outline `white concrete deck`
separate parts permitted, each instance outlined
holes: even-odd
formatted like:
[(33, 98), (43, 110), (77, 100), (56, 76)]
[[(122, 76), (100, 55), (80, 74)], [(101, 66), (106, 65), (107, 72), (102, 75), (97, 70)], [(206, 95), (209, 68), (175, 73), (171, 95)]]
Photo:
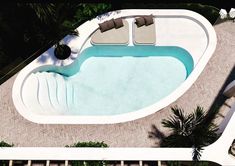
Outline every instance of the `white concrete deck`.
[[(146, 15), (153, 14), (155, 18), (156, 30), (156, 36), (157, 44), (155, 45), (179, 46), (189, 51), (193, 58), (195, 66), (194, 69), (184, 83), (169, 95), (158, 102), (145, 108), (129, 113), (119, 115), (105, 116), (84, 116), (62, 115), (58, 112), (57, 114), (51, 113), (52, 116), (47, 116), (40, 114), (40, 110), (51, 110), (51, 112), (55, 112), (50, 104), (45, 102), (49, 102), (46, 90), (43, 96), (30, 97), (30, 100), (25, 100), (23, 96), (28, 96), (33, 90), (29, 89), (31, 83), (37, 85), (37, 77), (28, 82), (27, 78), (32, 72), (43, 71), (53, 67), (66, 66), (72, 65), (75, 56), (69, 58), (64, 61), (57, 61), (54, 56), (53, 53), (54, 48), (51, 48), (36, 59), (22, 70), (17, 77), (13, 87), (13, 91), (12, 95), (14, 103), (19, 113), (27, 119), (37, 123), (68, 124), (82, 124), (119, 123), (134, 120), (152, 114), (168, 105), (174, 101), (187, 91), (203, 70), (215, 49), (216, 45), (216, 37), (214, 29), (206, 19), (200, 15), (194, 12), (186, 10), (132, 10), (123, 10), (112, 12), (107, 16), (105, 15), (87, 22), (77, 28), (81, 36), (77, 37), (72, 37), (68, 36), (63, 39), (64, 43), (66, 43), (74, 50), (81, 51), (90, 45), (89, 37), (98, 27), (99, 22), (113, 18), (123, 17), (128, 18), (132, 18), (137, 15)], [(44, 103), (37, 102), (38, 98), (46, 98)], [(46, 83), (40, 80), (39, 85), (46, 88)], [(132, 23), (129, 25), (131, 34), (132, 34)], [(25, 88), (22, 87), (26, 82), (29, 86)], [(34, 111), (30, 108), (36, 108), (35, 104), (39, 110)], [(133, 22), (133, 20), (128, 20), (129, 22)], [(35, 86), (31, 86), (34, 90)]]

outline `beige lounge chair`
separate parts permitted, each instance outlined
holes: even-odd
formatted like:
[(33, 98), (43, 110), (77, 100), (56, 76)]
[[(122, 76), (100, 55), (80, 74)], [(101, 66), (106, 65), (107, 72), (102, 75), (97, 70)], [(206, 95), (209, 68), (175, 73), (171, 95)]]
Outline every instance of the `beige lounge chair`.
[(102, 33), (100, 29), (97, 29), (91, 37), (91, 43), (94, 45), (101, 45), (105, 44), (106, 45), (110, 44), (121, 45), (127, 45), (129, 42), (129, 26), (128, 22), (124, 19), (122, 20), (124, 26), (123, 26), (117, 29), (114, 28), (106, 31)]
[(144, 25), (140, 27), (137, 26), (135, 22), (135, 19), (133, 22), (133, 40), (134, 44), (139, 45), (155, 45), (156, 41), (156, 36), (155, 23), (146, 26)]

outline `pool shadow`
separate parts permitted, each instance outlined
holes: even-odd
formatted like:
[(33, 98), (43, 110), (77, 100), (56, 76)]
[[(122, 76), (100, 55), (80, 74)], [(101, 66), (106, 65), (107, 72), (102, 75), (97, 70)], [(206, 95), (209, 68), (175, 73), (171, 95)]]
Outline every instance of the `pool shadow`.
[(38, 57), (37, 62), (41, 64), (45, 64), (47, 61), (51, 60), (53, 63), (53, 65), (57, 65), (61, 63), (61, 60), (59, 60), (55, 57), (54, 53), (54, 49), (55, 49), (53, 45), (51, 48), (50, 48)]
[[(52, 46), (51, 48), (42, 54), (38, 57), (37, 62), (41, 64), (45, 64), (47, 61), (51, 61), (52, 63), (52, 65), (61, 66), (61, 67), (66, 65), (65, 60), (61, 60), (56, 58), (54, 54), (54, 49)], [(77, 57), (72, 56), (72, 53), (69, 58), (69, 60), (70, 58), (73, 62)]]
[(151, 147), (155, 148), (159, 147), (159, 146), (161, 143), (162, 139), (166, 137), (166, 135), (160, 130), (159, 129), (156, 125), (152, 124), (151, 127), (151, 131), (148, 132), (148, 138), (154, 140), (154, 145)]
[[(64, 60), (61, 60), (56, 58), (54, 53), (55, 47), (55, 45), (53, 45), (44, 52), (37, 58), (37, 62), (41, 64), (45, 64), (47, 61), (51, 61), (52, 63), (52, 65), (64, 66), (66, 65)], [(71, 43), (76, 42), (79, 36), (73, 35), (68, 35), (64, 37), (60, 42), (61, 44), (65, 44), (69, 46), (72, 52), (71, 53), (69, 57), (68, 58), (68, 59), (73, 60), (75, 60), (77, 58), (77, 54), (76, 56), (74, 55), (79, 53), (78, 52), (74, 53), (74, 47), (70, 47)]]

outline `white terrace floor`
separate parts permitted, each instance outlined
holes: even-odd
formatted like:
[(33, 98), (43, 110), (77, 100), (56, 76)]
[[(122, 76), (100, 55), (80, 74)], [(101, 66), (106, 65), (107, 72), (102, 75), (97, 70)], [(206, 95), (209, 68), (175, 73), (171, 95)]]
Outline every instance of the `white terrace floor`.
[(62, 147), (69, 144), (79, 141), (103, 141), (112, 147), (150, 147), (155, 145), (153, 140), (148, 138), (148, 133), (151, 129), (151, 125), (154, 124), (162, 130), (161, 123), (161, 119), (169, 117), (170, 112), (169, 111), (171, 106), (177, 105), (183, 107), (188, 112), (192, 111), (197, 105), (203, 106), (205, 109), (209, 109), (219, 91), (235, 64), (235, 23), (230, 22), (226, 22), (214, 26), (218, 40), (216, 51), (202, 73), (197, 80), (189, 90), (175, 102), (169, 106), (154, 114), (141, 119), (125, 123), (109, 125), (45, 125), (33, 123), (23, 118), (16, 110), (13, 104), (11, 93), (13, 83), (16, 77), (16, 75), (11, 78), (0, 86), (0, 112), (1, 116), (0, 121), (1, 126), (0, 129), (0, 140), (5, 140), (8, 142), (13, 143), (17, 146), (58, 146)]

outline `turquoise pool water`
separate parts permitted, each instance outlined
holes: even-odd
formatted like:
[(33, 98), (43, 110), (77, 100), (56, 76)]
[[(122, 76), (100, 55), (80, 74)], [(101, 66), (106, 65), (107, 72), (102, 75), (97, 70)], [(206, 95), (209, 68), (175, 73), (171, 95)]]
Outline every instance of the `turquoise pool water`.
[[(65, 83), (65, 88), (61, 88), (67, 92), (65, 93), (58, 92), (62, 90), (57, 88), (57, 95), (66, 94), (65, 106), (68, 110), (70, 112), (77, 115), (113, 115), (136, 111), (159, 101), (171, 93), (184, 82), (193, 69), (193, 60), (191, 56), (186, 50), (179, 47), (169, 46), (91, 46), (93, 47), (86, 48), (72, 65), (59, 68), (55, 68), (51, 69), (47, 72), (51, 79), (56, 79), (62, 76)], [(58, 80), (56, 84), (61, 84)], [(55, 98), (51, 94), (50, 98)]]

